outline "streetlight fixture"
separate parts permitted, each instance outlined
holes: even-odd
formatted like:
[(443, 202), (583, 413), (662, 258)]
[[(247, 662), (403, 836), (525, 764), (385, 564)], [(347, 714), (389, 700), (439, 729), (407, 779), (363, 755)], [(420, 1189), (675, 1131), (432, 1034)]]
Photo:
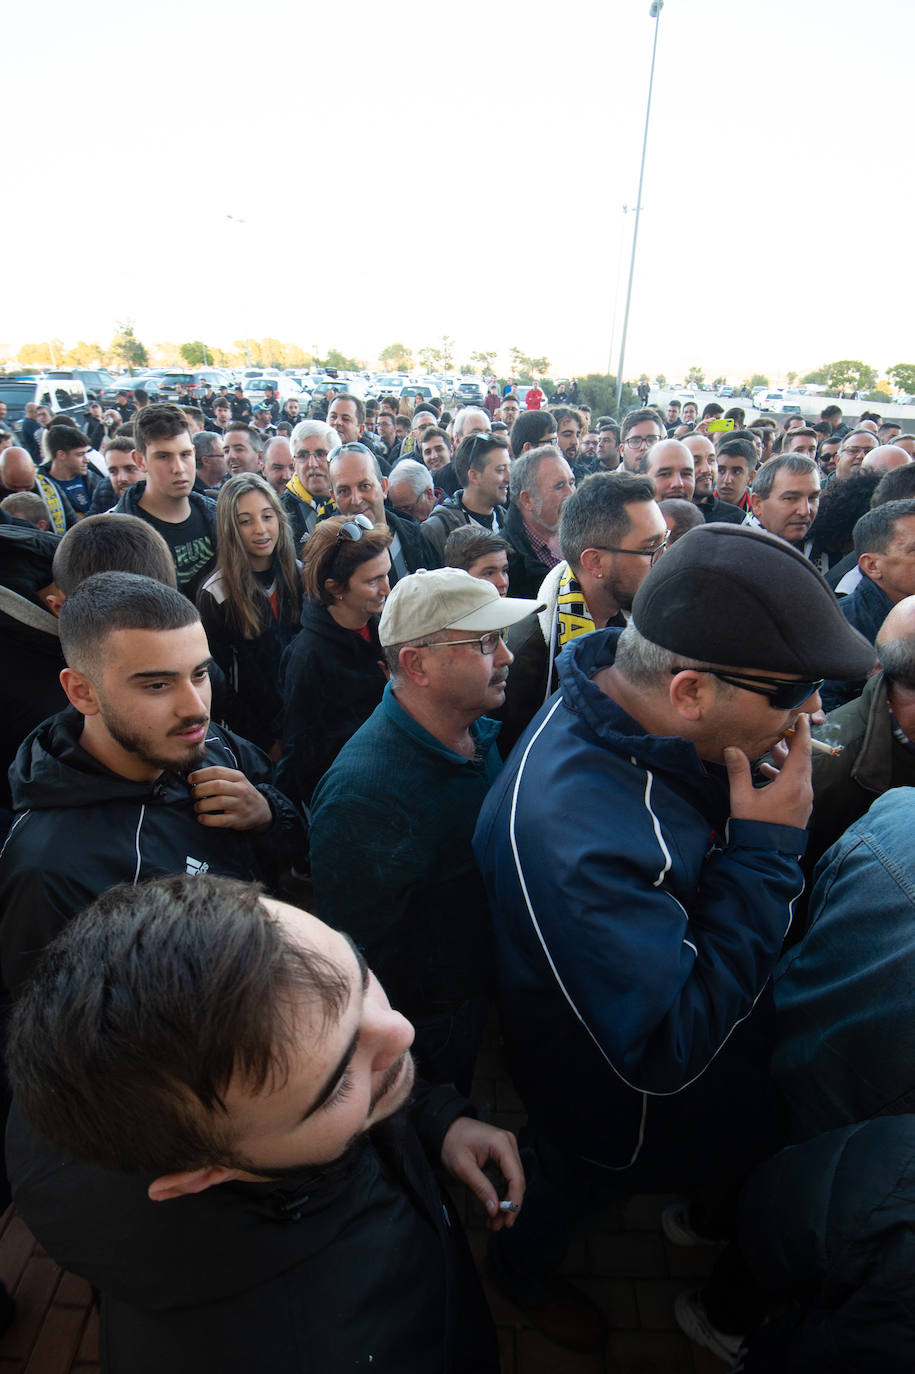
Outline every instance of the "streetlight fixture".
[(625, 349), (636, 254), (639, 221), (642, 205), (642, 194), (646, 155), (658, 30), (658, 21), (664, 0), (651, 0), (649, 15), (655, 22), (647, 103), (636, 206), (630, 266), (621, 341), (617, 379), (616, 408), (618, 419), (621, 406)]

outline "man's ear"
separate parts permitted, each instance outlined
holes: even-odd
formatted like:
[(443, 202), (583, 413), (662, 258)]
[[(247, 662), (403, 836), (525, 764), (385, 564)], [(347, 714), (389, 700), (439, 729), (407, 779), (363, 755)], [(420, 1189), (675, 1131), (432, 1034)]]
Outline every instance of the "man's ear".
[(862, 573), (878, 584), (881, 580), (880, 561), (879, 555), (873, 552), (865, 552), (860, 555), (858, 561), (858, 565)]
[(595, 548), (589, 548), (582, 551), (579, 562), (580, 564), (580, 571), (593, 578), (598, 577), (601, 571), (601, 551)]
[(384, 496), (387, 497), (388, 489), (388, 479), (382, 475), (381, 482), (381, 488)]
[(91, 716), (99, 713), (99, 704), (95, 689), (88, 677), (74, 669), (67, 667), (61, 671), (59, 677), (61, 685), (71, 704), (85, 716)]
[(715, 693), (708, 674), (689, 669), (685, 669), (672, 676), (669, 689), (669, 698), (672, 706), (685, 719), (691, 721), (700, 721), (704, 715), (710, 692)]
[(753, 514), (759, 519), (762, 506), (762, 498), (751, 492), (750, 495), (750, 503)]
[(209, 1188), (234, 1179), (240, 1176), (240, 1171), (218, 1166), (212, 1166), (194, 1170), (184, 1171), (160, 1176), (148, 1186), (148, 1195), (151, 1200), (159, 1202), (202, 1192)]

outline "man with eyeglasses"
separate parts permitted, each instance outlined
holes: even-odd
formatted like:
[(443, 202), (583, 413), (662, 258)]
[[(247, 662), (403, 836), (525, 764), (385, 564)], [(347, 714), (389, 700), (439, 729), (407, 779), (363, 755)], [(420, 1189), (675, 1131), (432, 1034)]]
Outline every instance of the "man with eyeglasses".
[(620, 449), (623, 467), (629, 472), (638, 473), (643, 458), (650, 448), (664, 436), (664, 428), (658, 413), (650, 407), (630, 412), (622, 421)]
[(877, 436), (867, 429), (856, 429), (845, 434), (838, 451), (835, 468), (835, 480), (843, 480), (854, 474), (861, 466), (868, 454), (879, 446)]
[[(853, 678), (870, 667), (874, 651), (842, 616), (834, 595), (808, 561), (783, 541), (742, 525), (708, 524), (688, 532), (659, 559), (634, 595), (630, 624), (574, 638), (559, 661), (560, 690), (524, 733), (481, 810), (474, 843), (493, 908), (503, 1025), (516, 1084), (525, 1102), (540, 1164), (529, 1159), (528, 1225), (519, 1217), (517, 1246), (497, 1245), (491, 1261), (504, 1291), (536, 1304), (544, 1277), (559, 1270), (568, 1236), (556, 1217), (596, 1206), (595, 1192), (734, 1189), (755, 1159), (769, 1153), (773, 1122), (767, 1090), (773, 1032), (770, 979), (803, 884), (800, 864), (811, 805), (809, 720), (823, 676)], [(750, 763), (770, 752), (767, 786), (755, 788)], [(536, 1226), (544, 1192), (550, 1197), (553, 1226)]]
[(324, 422), (316, 420), (303, 420), (294, 428), (290, 442), (295, 471), (280, 499), (289, 523), (294, 543), (297, 549), (313, 531), (319, 521), (337, 513), (337, 508), (331, 494), (328, 463), (329, 454), (339, 443), (337, 432)]
[(637, 589), (668, 544), (668, 532), (650, 480), (623, 472), (591, 474), (578, 486), (562, 507), (558, 538), (563, 559), (545, 577), (537, 594), (545, 609), (513, 626), (507, 640), (515, 658), (504, 704), (498, 715), (503, 727), (499, 740), (500, 753), (505, 758), (530, 721), (558, 686), (557, 657), (579, 635), (610, 626), (623, 628)]
[(426, 466), (415, 459), (405, 458), (396, 463), (389, 476), (388, 497), (396, 512), (423, 524), (436, 507), (436, 495), (431, 473)]
[[(476, 815), (500, 765), (494, 745), (499, 726), (486, 716), (502, 704), (512, 655), (502, 639), (506, 628), (535, 610), (538, 603), (501, 597), (493, 584), (459, 569), (448, 568), (406, 576), (391, 591), (378, 628), (390, 676), (381, 703), (340, 752), (312, 797), (310, 851), (315, 910), (332, 926), (346, 928), (416, 1028), (415, 1051), (420, 1071), (428, 1079), (469, 1087), (494, 973), (489, 908), (471, 845)], [(354, 893), (352, 868), (340, 857), (357, 853), (363, 878)]]

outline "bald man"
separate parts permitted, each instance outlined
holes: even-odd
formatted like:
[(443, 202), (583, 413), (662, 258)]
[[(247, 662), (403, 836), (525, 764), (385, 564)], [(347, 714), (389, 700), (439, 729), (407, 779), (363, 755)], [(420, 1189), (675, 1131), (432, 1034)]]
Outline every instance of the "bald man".
[(653, 478), (656, 488), (656, 500), (677, 499), (692, 501), (695, 483), (693, 454), (684, 442), (674, 439), (666, 439), (658, 442), (644, 453), (640, 463), (639, 472)]
[(910, 454), (902, 447), (895, 443), (890, 443), (874, 448), (864, 459), (861, 464), (861, 469), (875, 471), (883, 474), (894, 468), (909, 464), (912, 460)]
[(0, 499), (12, 494), (34, 491), (44, 499), (49, 511), (53, 531), (61, 535), (77, 521), (76, 513), (65, 492), (38, 471), (30, 455), (24, 448), (12, 446), (0, 453)]

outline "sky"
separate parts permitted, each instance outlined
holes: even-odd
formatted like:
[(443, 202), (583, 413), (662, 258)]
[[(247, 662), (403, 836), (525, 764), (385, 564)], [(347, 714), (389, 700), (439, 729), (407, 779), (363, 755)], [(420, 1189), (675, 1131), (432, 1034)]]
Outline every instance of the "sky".
[(475, 349), (495, 349), (503, 373), (511, 346), (552, 359), (554, 377), (617, 369), (653, 43), (658, 42), (624, 375), (681, 378), (692, 364), (736, 382), (759, 370), (778, 382), (843, 357), (860, 358), (878, 370), (915, 359), (911, 333), (911, 54), (915, 37), (912, 0), (775, 0), (753, 7), (722, 0), (666, 0), (656, 26), (646, 0), (566, 0), (565, 4), (350, 0), (333, 23), (313, 0), (275, 0), (263, 9), (233, 0), (162, 0), (151, 10), (102, 0), (89, 10), (59, 0), (39, 0), (5, 17), (4, 105), (22, 113), (16, 155), (7, 161), (0, 359), (26, 342), (110, 339), (118, 321), (131, 318), (143, 343), (197, 339), (226, 349), (242, 338), (271, 336), (321, 354), (333, 346), (372, 365), (385, 345), (400, 340), (415, 351), (454, 336), (460, 363)]

